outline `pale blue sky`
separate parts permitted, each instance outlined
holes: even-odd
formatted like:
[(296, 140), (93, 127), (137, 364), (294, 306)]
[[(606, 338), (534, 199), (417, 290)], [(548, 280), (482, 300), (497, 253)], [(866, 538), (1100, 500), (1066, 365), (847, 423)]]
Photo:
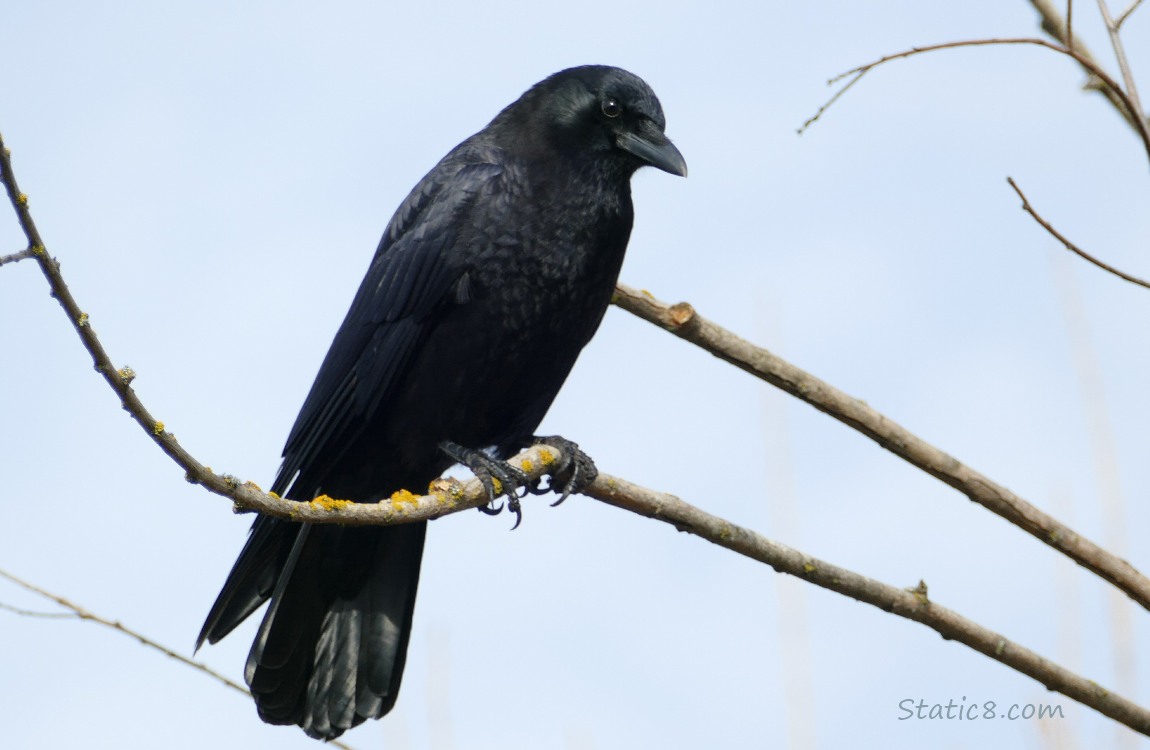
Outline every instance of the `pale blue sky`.
[[(635, 178), (636, 223), (622, 280), (698, 310), (849, 392), (1094, 538), (1149, 571), (1146, 454), (1149, 294), (1070, 258), (1020, 210), (1007, 175), (1069, 236), (1125, 270), (1150, 277), (1147, 161), (1132, 133), (1069, 61), (1034, 47), (947, 51), (893, 64), (867, 77), (802, 138), (794, 130), (828, 98), (826, 78), (889, 52), (950, 39), (1038, 34), (1028, 2), (614, 3), (591, 0), (562, 13), (547, 4), (433, 2), (394, 8), (382, 3), (9, 3), (0, 18), (4, 64), (0, 124), (45, 239), (114, 359), (138, 371), (137, 391), (187, 448), (212, 467), (266, 484), (274, 474), (283, 440), (392, 210), (430, 166), (538, 79), (569, 65), (600, 62), (629, 68), (653, 85), (691, 172), (686, 181), (647, 169)], [(523, 527), (468, 512), (431, 525), (403, 692), (394, 713), (345, 736), (355, 748), (657, 748), (818, 746), (987, 748), (1044, 746), (1038, 722), (899, 722), (899, 700), (1059, 703), (1068, 717), (1044, 729), (1098, 748), (1116, 741), (1112, 722), (923, 627), (799, 582), (664, 526), (577, 497), (556, 510), (528, 500)], [(1107, 587), (1049, 549), (838, 423), (617, 309), (611, 311), (540, 430), (577, 439), (605, 471), (666, 491), (809, 553), (899, 586), (927, 581), (933, 598), (1107, 686), (1116, 687)], [(187, 651), (250, 525), (222, 500), (195, 488), (124, 414), (89, 362), (33, 264), (0, 268), (0, 507), (0, 566)], [(262, 725), (248, 700), (108, 630), (81, 623), (24, 619), (0, 611), (0, 714), (5, 748), (318, 748), (297, 729)], [(1066, 324), (1069, 294), (1096, 356), (1127, 513), (1124, 542), (1107, 541), (1086, 412)], [(255, 621), (200, 657), (239, 680)], [(1150, 8), (1128, 22), (1127, 41), (1150, 96)], [(1112, 58), (1092, 4), (1081, 4), (1075, 27), (1107, 64)], [(1150, 649), (1138, 649), (1133, 700), (1150, 704)], [(13, 217), (0, 210), (0, 255), (24, 247)], [(0, 581), (0, 602), (42, 610), (46, 605)], [(1150, 637), (1146, 613), (1122, 603), (1142, 644)]]

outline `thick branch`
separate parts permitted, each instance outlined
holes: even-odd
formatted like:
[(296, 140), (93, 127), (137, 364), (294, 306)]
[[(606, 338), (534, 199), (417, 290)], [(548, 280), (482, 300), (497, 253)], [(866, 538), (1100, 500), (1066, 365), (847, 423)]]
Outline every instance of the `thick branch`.
[(1150, 581), (1127, 562), (1110, 553), (1003, 487), (905, 429), (860, 400), (850, 396), (766, 350), (756, 346), (696, 314), (692, 306), (684, 302), (669, 306), (649, 294), (620, 285), (617, 289), (614, 304), (704, 349), (714, 355), (804, 401), (865, 435), (913, 465), (934, 476), (1116, 586), (1145, 608), (1150, 609)]
[(1007, 181), (1023, 202), (1022, 208), (1041, 226), (1050, 234), (1063, 244), (1067, 249), (1100, 268), (1127, 281), (1146, 288), (1150, 288), (1150, 282), (1128, 274), (1100, 260), (1081, 249), (1065, 237), (1035, 211), (1024, 194), (1012, 178), (1008, 177)]
[(713, 543), (769, 565), (774, 569), (930, 627), (945, 639), (959, 642), (1038, 681), (1049, 689), (1059, 692), (1143, 734), (1150, 735), (1150, 711), (1099, 686), (953, 611), (930, 601), (924, 582), (913, 589), (902, 589), (874, 580), (807, 555), (698, 509), (669, 494), (655, 492), (616, 478), (602, 476), (584, 493), (602, 501), (649, 518), (663, 521)]

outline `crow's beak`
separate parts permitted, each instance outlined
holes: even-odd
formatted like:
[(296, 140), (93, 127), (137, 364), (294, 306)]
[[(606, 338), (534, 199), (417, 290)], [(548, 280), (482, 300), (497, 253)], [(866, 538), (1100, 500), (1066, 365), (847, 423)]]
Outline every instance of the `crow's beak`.
[(618, 134), (616, 142), (619, 147), (638, 157), (648, 164), (666, 172), (683, 177), (687, 177), (687, 165), (682, 155), (672, 142), (650, 121), (645, 121), (637, 133), (625, 131)]

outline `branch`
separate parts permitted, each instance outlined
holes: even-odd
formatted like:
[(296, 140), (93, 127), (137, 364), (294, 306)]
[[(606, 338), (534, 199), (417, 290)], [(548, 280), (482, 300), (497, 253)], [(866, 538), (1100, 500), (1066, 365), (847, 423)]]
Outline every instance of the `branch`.
[(833, 565), (776, 542), (703, 511), (669, 494), (656, 492), (616, 478), (600, 476), (584, 494), (639, 515), (672, 524), (677, 528), (770, 566), (780, 573), (785, 573), (904, 618), (918, 622), (938, 632), (944, 639), (957, 641), (1015, 670), (1033, 678), (1049, 689), (1059, 692), (1141, 733), (1150, 735), (1150, 711), (1087, 680), (957, 613), (930, 601), (925, 582), (912, 589), (901, 589)]
[(1109, 34), (1111, 41), (1126, 87), (1126, 91), (1133, 107), (1134, 112), (1140, 120), (1145, 121), (1145, 116), (1142, 110), (1135, 83), (1125, 52), (1124, 46), (1121, 40), (1118, 23), (1112, 18), (1105, 0), (1098, 0), (1099, 9)]
[[(908, 592), (805, 555), (694, 507), (670, 495), (652, 491), (602, 473), (584, 494), (643, 516), (659, 520), (789, 574), (931, 627), (945, 638), (958, 641), (1144, 734), (1150, 734), (1150, 712), (929, 600), (925, 583)], [(127, 368), (116, 370), (61, 277), (58, 264), (48, 256), (28, 210), (27, 197), (17, 190), (8, 153), (0, 140), (0, 174), (40, 266), (101, 373), (121, 398), (124, 406), (161, 447), (188, 472), (188, 479), (233, 500), (237, 507), (309, 523), (384, 524), (429, 519), (483, 504), (488, 499), (479, 481), (436, 480), (429, 495), (418, 497), (402, 491), (374, 505), (322, 497), (307, 503), (289, 501), (261, 491), (256, 485), (212, 472), (190, 456), (144, 407), (129, 386), (134, 374)], [(1057, 549), (1092, 552), (1089, 543), (951, 458), (929, 446), (858, 402), (698, 317), (689, 305), (668, 306), (621, 286), (614, 302), (698, 344), (749, 372), (778, 385), (867, 434), (947, 482), (981, 487), (970, 496), (1008, 518), (1019, 514), (1027, 531), (1048, 530)], [(75, 612), (78, 617), (108, 626), (242, 691), (243, 687), (115, 622), (96, 615), (0, 570), (0, 575)], [(536, 445), (513, 458), (532, 481), (547, 473), (563, 454), (552, 446)], [(1144, 603), (1146, 592), (1128, 582), (1146, 583), (1130, 566), (1112, 574), (1105, 553), (1095, 549), (1102, 562), (1079, 561)]]
[(1143, 0), (1134, 0), (1128, 8), (1119, 15), (1115, 22), (1115, 25), (1119, 30), (1121, 27), (1132, 13), (1139, 7)]
[(1150, 609), (1150, 581), (1127, 562), (1107, 551), (1000, 485), (915, 435), (860, 400), (852, 397), (764, 349), (754, 345), (698, 315), (688, 302), (669, 306), (649, 294), (620, 285), (613, 300), (614, 304), (700, 347), (723, 360), (779, 388), (858, 431), (905, 460), (961, 492), (969, 498), (1067, 556), (1124, 592), (1144, 608)]
[[(1095, 71), (1100, 70), (1100, 65), (1079, 37), (1072, 38), (1068, 19), (1064, 21), (1058, 11), (1049, 0), (1029, 0), (1041, 17), (1041, 28), (1052, 38), (1061, 43), (1064, 47), (1072, 49), (1082, 58), (1091, 64), (1086, 65), (1078, 61), (1089, 77), (1083, 89), (1097, 91), (1105, 96), (1131, 127), (1138, 131), (1146, 124), (1144, 119), (1141, 127), (1138, 118), (1131, 114), (1132, 111), (1123, 100), (1121, 89), (1112, 81), (1105, 80), (1097, 75)], [(1141, 0), (1137, 0), (1118, 20), (1117, 25), (1121, 25), (1127, 15), (1135, 9)]]
[(1100, 268), (1114, 275), (1127, 281), (1146, 288), (1150, 288), (1150, 283), (1142, 279), (1128, 274), (1096, 258), (1078, 247), (1055, 229), (1052, 225), (1041, 217), (1030, 204), (1026, 196), (1012, 178), (1008, 177), (1007, 181), (1023, 202), (1022, 209), (1031, 215), (1039, 225), (1064, 245), (1067, 249)]
[[(10, 573), (0, 569), (0, 577), (42, 597), (46, 598), (67, 609), (68, 613), (45, 613), (28, 611), (1, 604), (0, 608), (22, 616), (46, 618), (73, 618), (91, 622), (110, 628), (134, 639), (143, 645), (158, 651), (179, 662), (202, 672), (228, 687), (246, 695), (251, 695), (247, 689), (204, 664), (182, 655), (167, 647), (160, 644), (119, 622), (102, 617), (60, 596), (47, 591)], [(343, 750), (353, 750), (349, 746), (337, 741), (328, 743)]]
[[(828, 85), (832, 85), (846, 78), (850, 78), (843, 90), (855, 84), (861, 77), (875, 68), (892, 61), (937, 50), (977, 46), (1028, 45), (1043, 47), (1073, 58), (1083, 67), (1094, 74), (1121, 102), (1128, 112), (1137, 112), (1138, 108), (1121, 87), (1093, 60), (1067, 48), (1039, 38), (992, 38), (950, 42), (914, 48), (882, 57), (876, 60), (841, 73), (828, 81)], [(1148, 157), (1150, 157), (1150, 126), (1142, 118), (1127, 116), (1128, 120), (1142, 140)], [(844, 91), (839, 91), (805, 124), (804, 128), (815, 121)]]
[(0, 256), (0, 266), (9, 264), (34, 257), (31, 247), (22, 251), (8, 255)]

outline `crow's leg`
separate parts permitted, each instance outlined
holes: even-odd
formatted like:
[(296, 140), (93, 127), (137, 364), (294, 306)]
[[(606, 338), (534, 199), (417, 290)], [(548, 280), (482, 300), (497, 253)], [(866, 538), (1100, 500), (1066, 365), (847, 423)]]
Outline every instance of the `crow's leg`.
[[(528, 486), (528, 477), (524, 472), (506, 462), (493, 458), (481, 451), (467, 448), (452, 442), (445, 441), (440, 443), (439, 448), (449, 457), (470, 469), (486, 490), (489, 500), (489, 506), (479, 506), (479, 510), (490, 515), (496, 515), (502, 511), (502, 505), (495, 507), (495, 501), (501, 494), (508, 497), (508, 510), (516, 515), (516, 521), (513, 529), (518, 527), (522, 519), (522, 513), (518, 492), (519, 488)], [(497, 492), (495, 485), (496, 480), (500, 484)]]
[(545, 444), (560, 449), (564, 461), (550, 472), (551, 479), (547, 488), (540, 488), (538, 482), (528, 486), (528, 491), (537, 494), (553, 491), (558, 492), (562, 486), (560, 498), (551, 505), (556, 506), (563, 502), (572, 492), (578, 492), (591, 484), (598, 477), (598, 471), (593, 460), (572, 441), (559, 436), (549, 436), (545, 437), (535, 436), (531, 445)]

